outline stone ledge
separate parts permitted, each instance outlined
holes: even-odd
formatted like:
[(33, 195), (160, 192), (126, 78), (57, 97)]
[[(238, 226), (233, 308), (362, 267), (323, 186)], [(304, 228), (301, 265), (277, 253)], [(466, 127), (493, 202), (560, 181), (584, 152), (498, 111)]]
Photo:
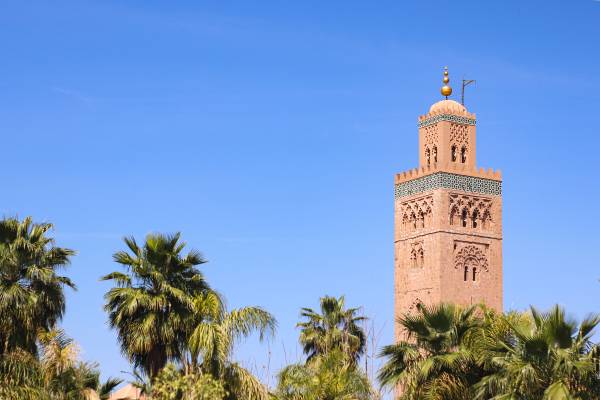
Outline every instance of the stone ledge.
[(403, 236), (399, 239), (395, 240), (394, 243), (399, 243), (408, 240), (413, 240), (420, 237), (438, 233), (446, 233), (455, 235), (459, 235), (476, 237), (484, 239), (489, 239), (502, 240), (502, 235), (497, 233), (489, 232), (472, 231), (468, 230), (446, 229), (429, 229), (414, 234)]

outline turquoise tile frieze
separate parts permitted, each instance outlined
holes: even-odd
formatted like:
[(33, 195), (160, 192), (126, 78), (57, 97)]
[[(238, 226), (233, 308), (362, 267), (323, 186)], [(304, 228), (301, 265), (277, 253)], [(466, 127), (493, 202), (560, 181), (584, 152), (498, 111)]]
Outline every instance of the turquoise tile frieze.
[(396, 199), (413, 195), (437, 189), (450, 189), (468, 192), (485, 194), (498, 196), (502, 194), (502, 183), (494, 180), (461, 175), (448, 173), (440, 172), (395, 185), (395, 197)]
[(448, 121), (457, 123), (461, 124), (472, 125), (476, 125), (476, 120), (471, 118), (449, 114), (440, 114), (427, 119), (423, 120), (418, 123), (419, 128), (428, 126), (436, 123), (440, 121)]

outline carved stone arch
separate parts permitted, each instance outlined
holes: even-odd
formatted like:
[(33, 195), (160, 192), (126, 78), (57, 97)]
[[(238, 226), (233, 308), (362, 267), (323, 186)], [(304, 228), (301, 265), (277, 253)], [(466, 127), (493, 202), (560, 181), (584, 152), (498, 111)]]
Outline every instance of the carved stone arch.
[(487, 209), (483, 212), (482, 219), (482, 228), (485, 229), (490, 229), (492, 226), (493, 222), (491, 213), (489, 209)]
[(415, 248), (413, 248), (410, 253), (410, 263), (412, 268), (417, 268), (417, 252)]
[(484, 253), (479, 247), (472, 245), (467, 245), (458, 251), (455, 256), (455, 260), (454, 265), (456, 269), (463, 270), (472, 270), (472, 268), (476, 268), (480, 272), (484, 270), (487, 272), (489, 270), (487, 257)]
[(425, 226), (427, 227), (431, 227), (432, 215), (432, 209), (428, 204), (425, 210)]
[(457, 205), (453, 205), (450, 211), (450, 225), (457, 225), (459, 222), (459, 209)]
[(465, 205), (462, 209), (461, 212), (460, 219), (462, 228), (463, 227), (467, 227), (470, 217), (470, 212), (469, 207)]
[(481, 212), (480, 212), (478, 207), (476, 205), (475, 207), (471, 213), (471, 226), (476, 229), (477, 228), (480, 226)]
[(409, 226), (409, 217), (407, 213), (406, 212), (403, 214), (402, 221), (402, 225), (404, 230), (407, 230)]

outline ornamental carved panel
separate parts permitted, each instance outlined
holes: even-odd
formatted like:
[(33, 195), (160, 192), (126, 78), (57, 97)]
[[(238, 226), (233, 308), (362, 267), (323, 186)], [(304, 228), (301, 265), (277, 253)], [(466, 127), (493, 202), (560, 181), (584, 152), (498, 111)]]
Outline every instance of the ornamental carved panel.
[(433, 197), (431, 195), (404, 202), (400, 204), (401, 225), (404, 232), (410, 232), (425, 228), (430, 227), (432, 223)]
[(479, 229), (487, 230), (492, 228), (494, 223), (493, 206), (493, 200), (489, 198), (463, 194), (451, 193), (449, 196), (449, 219), (450, 225), (464, 228)]
[(485, 270), (489, 270), (487, 257), (485, 253), (485, 247), (481, 245), (468, 244), (461, 247), (455, 254), (455, 260), (454, 264), (455, 268), (460, 269), (470, 265), (474, 266), (478, 266)]
[(438, 135), (438, 129), (437, 125), (432, 125), (424, 128), (424, 141), (425, 145), (431, 146), (439, 143)]
[(454, 256), (454, 267), (463, 274), (464, 281), (471, 281), (475, 282), (479, 280), (479, 275), (480, 273), (489, 271), (489, 264), (487, 254), (487, 248), (485, 245), (475, 244), (461, 244), (459, 247), (456, 243), (456, 248)]
[(450, 123), (450, 143), (455, 145), (460, 148), (464, 146), (468, 147), (469, 141), (468, 126), (462, 124)]

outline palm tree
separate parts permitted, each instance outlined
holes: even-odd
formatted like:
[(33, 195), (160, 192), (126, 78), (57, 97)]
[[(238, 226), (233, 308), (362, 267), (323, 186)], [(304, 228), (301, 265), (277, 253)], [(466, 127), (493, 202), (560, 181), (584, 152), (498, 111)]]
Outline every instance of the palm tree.
[(267, 335), (272, 336), (276, 328), (276, 320), (271, 314), (259, 307), (245, 307), (232, 310), (228, 312), (223, 305), (222, 299), (213, 291), (196, 296), (194, 300), (195, 313), (189, 321), (189, 336), (187, 344), (188, 355), (186, 363), (186, 373), (198, 373), (209, 374), (215, 379), (221, 382), (227, 394), (225, 400), (268, 400), (269, 396), (267, 389), (251, 372), (232, 360), (232, 353), (238, 340), (249, 336), (254, 332), (258, 332), (261, 342)]
[(172, 364), (168, 364), (159, 374), (156, 378), (153, 384), (151, 394), (152, 400), (222, 400), (225, 396), (225, 391), (222, 384), (210, 375), (198, 373), (190, 373), (186, 374), (179, 370)]
[(99, 382), (100, 373), (96, 364), (91, 364), (80, 361), (78, 357), (78, 347), (72, 339), (67, 337), (62, 330), (53, 330), (48, 332), (43, 332), (39, 334), (40, 359), (29, 353), (19, 349), (0, 357), (0, 398), (5, 399), (34, 400), (87, 400), (91, 391), (98, 390), (101, 399), (107, 399), (110, 391), (121, 381), (111, 378), (101, 386)]
[(275, 395), (278, 400), (370, 400), (375, 398), (369, 381), (365, 374), (347, 362), (347, 356), (339, 349), (334, 349), (323, 355), (314, 357), (312, 362), (293, 364), (286, 367), (278, 374), (278, 384)]
[(481, 378), (481, 369), (476, 365), (474, 357), (464, 343), (465, 338), (470, 331), (482, 324), (482, 320), (474, 315), (475, 307), (462, 308), (448, 303), (432, 306), (419, 305), (415, 315), (406, 314), (399, 321), (405, 335), (405, 339), (383, 348), (379, 356), (387, 358), (379, 373), (378, 377), (383, 386), (390, 388), (401, 387), (401, 399), (471, 399), (470, 386)]
[(39, 338), (41, 356), (40, 361), (44, 382), (45, 391), (49, 394), (52, 400), (86, 400), (90, 391), (95, 390), (98, 386), (99, 372), (96, 365), (79, 361), (79, 346), (60, 329), (50, 331), (40, 333)]
[(566, 400), (575, 399), (600, 399), (600, 381), (598, 373), (600, 348), (591, 341), (594, 330), (600, 322), (600, 316), (593, 315), (585, 319), (579, 324), (574, 320), (566, 317), (564, 309), (556, 305), (548, 313), (542, 313), (531, 306), (530, 315), (509, 314), (491, 329), (482, 329), (474, 337), (471, 344), (482, 364), (486, 363), (495, 370), (475, 385), (475, 399), (509, 399), (513, 400), (538, 399)]
[(0, 399), (39, 400), (51, 400), (45, 388), (45, 384), (44, 375), (40, 364), (36, 358), (31, 353), (18, 349), (0, 356)]
[(36, 344), (38, 330), (48, 331), (61, 319), (65, 311), (64, 287), (75, 289), (74, 283), (66, 277), (58, 275), (58, 270), (67, 266), (74, 251), (66, 248), (56, 247), (53, 238), (46, 236), (53, 226), (48, 223), (34, 224), (30, 216), (21, 221), (15, 218), (0, 220), (0, 356), (20, 348), (35, 355), (37, 349)]
[(327, 296), (320, 299), (320, 314), (310, 308), (302, 308), (301, 315), (306, 321), (298, 323), (297, 327), (301, 328), (300, 340), (308, 362), (318, 356), (326, 354), (331, 350), (340, 349), (354, 365), (365, 352), (366, 336), (359, 323), (367, 319), (359, 314), (360, 308), (354, 308), (346, 309), (344, 295), (338, 298)]
[(126, 273), (114, 272), (103, 277), (102, 280), (111, 280), (116, 285), (105, 294), (106, 303), (105, 309), (109, 314), (110, 325), (118, 331), (118, 336), (122, 351), (133, 363), (135, 367), (139, 367), (152, 378), (169, 362), (181, 359), (186, 339), (187, 322), (193, 310), (193, 296), (211, 290), (197, 266), (206, 262), (198, 251), (192, 250), (186, 254), (182, 254), (185, 244), (178, 233), (174, 235), (152, 234), (148, 235), (144, 244), (141, 248), (133, 237), (124, 239), (129, 251), (118, 251), (113, 257), (115, 261), (125, 267)]
[(109, 377), (105, 382), (100, 382), (98, 376), (98, 379), (95, 390), (101, 400), (108, 400), (111, 394), (114, 390), (118, 386), (123, 382), (123, 379)]

